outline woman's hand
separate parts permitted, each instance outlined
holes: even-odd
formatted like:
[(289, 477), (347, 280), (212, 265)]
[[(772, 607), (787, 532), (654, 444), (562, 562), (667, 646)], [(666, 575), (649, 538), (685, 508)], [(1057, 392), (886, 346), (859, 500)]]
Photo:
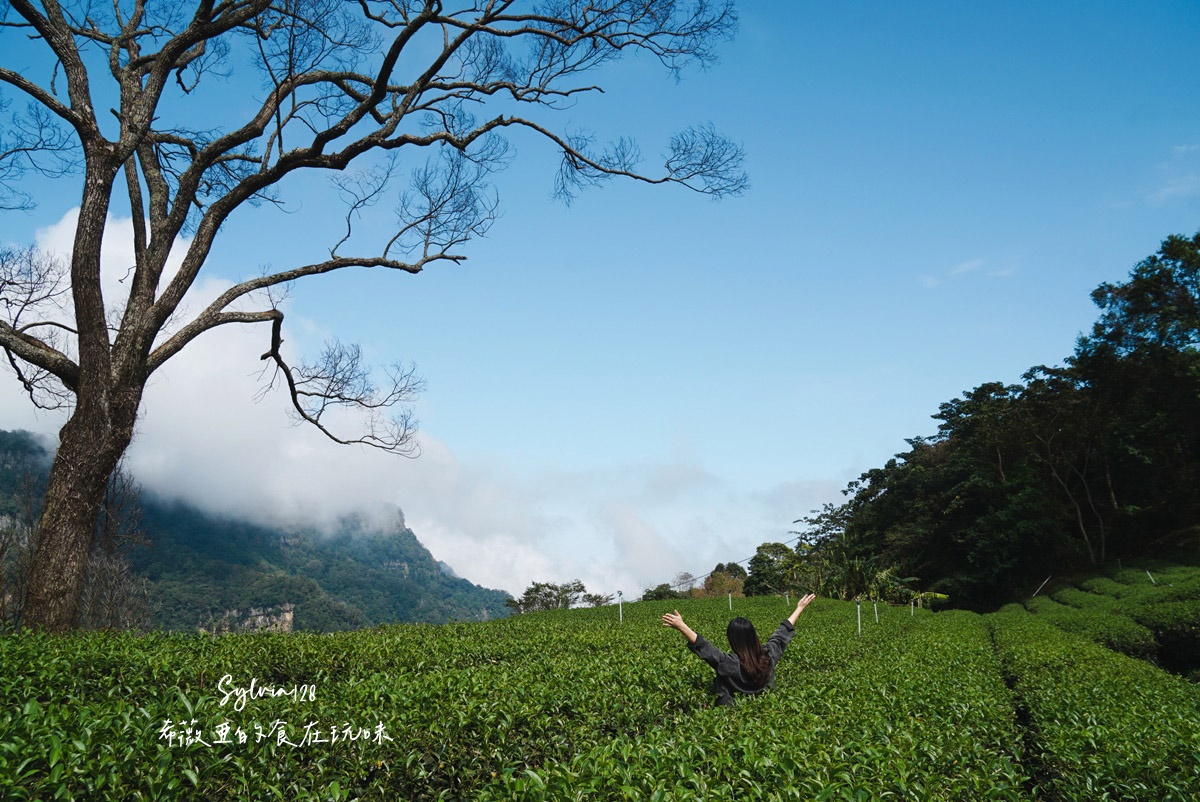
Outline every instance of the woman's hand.
[(799, 616), (810, 603), (816, 598), (815, 594), (811, 593), (798, 600), (797, 605), (794, 611), (789, 617), (790, 623), (794, 626)]
[(667, 613), (662, 616), (663, 626), (674, 628), (681, 632), (687, 639), (691, 643), (696, 643), (697, 635), (684, 621), (677, 610), (671, 613)]

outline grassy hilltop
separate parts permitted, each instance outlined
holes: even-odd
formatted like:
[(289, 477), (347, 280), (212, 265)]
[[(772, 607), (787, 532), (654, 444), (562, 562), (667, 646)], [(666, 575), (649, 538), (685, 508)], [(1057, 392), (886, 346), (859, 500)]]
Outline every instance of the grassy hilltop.
[[(712, 706), (710, 668), (689, 654), (680, 635), (658, 624), (675, 602), (642, 602), (615, 607), (533, 614), (483, 623), (391, 626), (351, 633), (227, 636), (88, 634), (54, 637), (26, 634), (0, 639), (0, 797), (18, 799), (481, 799), (485, 800), (646, 799), (1192, 800), (1200, 797), (1200, 685), (1100, 644), (1123, 610), (1196, 604), (1198, 570), (1181, 567), (1156, 573), (1157, 584), (1132, 570), (1056, 591), (1057, 596), (1090, 595), (1085, 606), (1036, 602), (987, 615), (894, 608), (863, 604), (860, 636), (856, 604), (819, 599), (801, 616), (795, 638), (779, 666), (777, 690), (727, 709)], [(696, 630), (723, 645), (728, 601), (682, 600), (677, 606)], [(790, 610), (783, 598), (733, 599), (734, 613), (749, 616), (765, 636)], [(253, 698), (252, 682), (288, 692), (276, 698)], [(237, 710), (237, 688), (252, 696)]]

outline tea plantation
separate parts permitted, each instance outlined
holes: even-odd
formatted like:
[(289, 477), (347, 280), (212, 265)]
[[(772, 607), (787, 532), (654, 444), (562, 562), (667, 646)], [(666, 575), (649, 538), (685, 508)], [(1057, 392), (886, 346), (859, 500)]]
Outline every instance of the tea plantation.
[[(1179, 568), (1154, 577), (1133, 569), (1090, 580), (988, 615), (881, 607), (857, 605), (819, 598), (800, 618), (795, 637), (779, 667), (777, 689), (728, 709), (713, 706), (708, 688), (713, 671), (688, 652), (681, 637), (658, 622), (675, 605), (695, 629), (721, 645), (730, 612), (727, 599), (660, 602), (538, 614), (476, 624), (395, 626), (331, 635), (147, 636), (96, 633), (57, 637), (29, 633), (0, 639), (0, 799), (174, 799), (785, 800), (1200, 800), (1200, 686), (1154, 665), (1164, 636), (1186, 644), (1197, 632), (1197, 569)], [(782, 598), (733, 599), (733, 613), (750, 617), (764, 636), (791, 610)]]

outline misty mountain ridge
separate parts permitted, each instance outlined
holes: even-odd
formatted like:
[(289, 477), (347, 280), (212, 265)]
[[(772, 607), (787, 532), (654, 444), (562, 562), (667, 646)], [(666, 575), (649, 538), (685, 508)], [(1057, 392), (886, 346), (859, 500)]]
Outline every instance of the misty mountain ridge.
[[(483, 588), (457, 576), (449, 564), (436, 560), (406, 525), (400, 507), (382, 503), (333, 519), (271, 523), (206, 512), (182, 500), (164, 498), (142, 489), (140, 530), (148, 544), (128, 548), (126, 554), (137, 572), (149, 580), (154, 627), (172, 630), (241, 631), (249, 629), (336, 631), (396, 622), (446, 623), (451, 621), (480, 620), (508, 615), (507, 592)], [(0, 432), (0, 513), (19, 510), (29, 476), (42, 487), (50, 458), (43, 441), (28, 432)]]

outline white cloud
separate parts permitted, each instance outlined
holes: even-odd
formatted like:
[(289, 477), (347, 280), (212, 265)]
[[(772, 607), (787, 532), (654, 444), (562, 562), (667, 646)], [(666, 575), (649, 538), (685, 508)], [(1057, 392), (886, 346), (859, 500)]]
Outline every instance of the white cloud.
[(969, 260), (960, 262), (949, 269), (948, 274), (952, 276), (968, 273), (977, 272), (982, 269), (985, 264), (985, 260), (981, 258), (976, 258)]
[[(146, 414), (130, 456), (131, 469), (153, 490), (186, 498), (201, 506), (265, 520), (300, 516), (322, 520), (383, 501), (401, 506), (409, 525), (431, 552), (469, 580), (518, 595), (532, 582), (580, 579), (593, 591), (623, 591), (628, 599), (684, 570), (702, 573), (719, 561), (746, 558), (760, 541), (782, 539), (789, 521), (820, 503), (813, 486), (782, 488), (761, 496), (741, 496), (718, 477), (687, 461), (621, 467), (585, 472), (558, 470), (518, 478), (500, 465), (488, 468), (463, 464), (448, 446), (427, 432), (420, 435), (421, 457), (411, 460), (329, 442), (309, 427), (287, 427), (278, 397), (256, 404), (247, 401), (255, 382), (235, 367), (252, 359), (253, 348), (240, 347), (232, 338), (213, 338), (184, 354), (147, 393)], [(832, 493), (832, 481), (818, 488)]]
[(365, 449), (335, 445), (310, 427), (288, 426), (282, 392), (274, 392), (257, 404), (251, 400), (259, 381), (252, 373), (262, 342), (236, 331), (218, 331), (196, 341), (162, 370), (147, 390), (144, 413), (128, 466), (147, 487), (161, 494), (183, 498), (204, 508), (270, 521), (299, 517), (327, 522), (341, 514), (383, 502), (400, 505), (408, 524), (431, 552), (468, 580), (518, 594), (533, 581), (565, 581), (579, 577), (592, 591), (623, 591), (628, 598), (682, 570), (697, 570), (712, 562), (743, 557), (720, 550), (731, 533), (714, 531), (706, 523), (730, 516), (732, 493), (718, 478), (691, 463), (667, 463), (590, 472), (555, 471), (524, 479), (507, 474), (502, 465), (491, 469), (462, 464), (449, 447), (427, 432), (420, 435), (421, 456), (409, 460)]
[[(674, 574), (673, 570), (663, 571), (669, 566), (684, 566), (685, 555), (667, 543), (662, 534), (628, 503), (616, 502), (607, 506), (603, 513), (602, 524), (611, 532), (617, 556), (621, 564), (628, 565), (645, 576), (661, 577), (664, 581)], [(651, 567), (656, 573), (645, 574), (644, 567)]]
[[(261, 327), (223, 327), (198, 338), (150, 378), (135, 440), (127, 456), (127, 466), (150, 491), (185, 500), (205, 509), (267, 521), (299, 517), (328, 522), (338, 515), (388, 503), (402, 507), (408, 524), (432, 553), (470, 581), (520, 594), (530, 582), (581, 579), (591, 591), (610, 593), (622, 590), (628, 599), (684, 570), (702, 575), (716, 563), (748, 557), (759, 542), (784, 538), (789, 521), (822, 502), (821, 492), (835, 493), (834, 484), (782, 486), (762, 495), (738, 492), (682, 445), (655, 462), (584, 469), (549, 466), (537, 474), (517, 474), (505, 464), (466, 464), (432, 432), (420, 433), (421, 456), (411, 460), (364, 448), (335, 445), (309, 426), (291, 426), (285, 392), (278, 388), (254, 400), (264, 381), (260, 374), (266, 334)], [(105, 249), (104, 285), (116, 298), (131, 257), (128, 219), (109, 222), (110, 246)], [(53, 434), (61, 420), (33, 416), (10, 380), (0, 395), (5, 428), (18, 426)], [(69, 250), (75, 217), (71, 214), (39, 235), (42, 247)], [(194, 305), (208, 302), (229, 284), (213, 280), (199, 287)], [(320, 329), (313, 321), (288, 318), (300, 332)]]
[(1180, 198), (1184, 198), (1200, 194), (1200, 173), (1190, 173), (1171, 177), (1165, 184), (1146, 196), (1147, 201), (1153, 205), (1163, 204)]
[(917, 279), (924, 287), (932, 289), (938, 287), (947, 282), (958, 280), (962, 277), (974, 274), (984, 275), (990, 278), (1006, 278), (1016, 274), (1016, 268), (1010, 265), (994, 267), (991, 261), (982, 257), (978, 257), (959, 262), (935, 273), (926, 273), (918, 274)]

